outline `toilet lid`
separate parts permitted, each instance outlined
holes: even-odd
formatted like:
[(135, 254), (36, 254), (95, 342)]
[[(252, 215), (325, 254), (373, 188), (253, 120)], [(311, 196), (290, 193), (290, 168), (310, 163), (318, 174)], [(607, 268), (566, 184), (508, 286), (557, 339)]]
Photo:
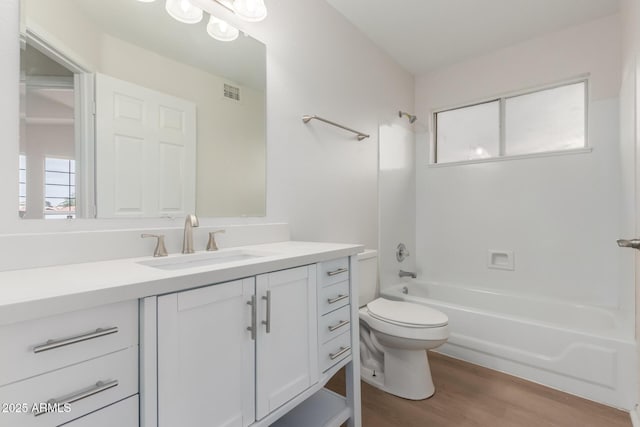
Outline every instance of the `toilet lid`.
[(448, 324), (448, 319), (447, 315), (439, 311), (423, 305), (401, 301), (396, 301), (380, 298), (370, 302), (367, 306), (368, 311), (372, 316), (381, 320), (418, 327), (440, 327)]

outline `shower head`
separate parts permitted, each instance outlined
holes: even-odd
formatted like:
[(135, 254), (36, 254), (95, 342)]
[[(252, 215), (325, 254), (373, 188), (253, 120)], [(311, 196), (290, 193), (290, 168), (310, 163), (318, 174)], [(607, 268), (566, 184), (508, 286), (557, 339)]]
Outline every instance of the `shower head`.
[(401, 119), (404, 116), (406, 116), (411, 124), (412, 124), (417, 120), (417, 116), (409, 114), (409, 113), (401, 111), (400, 110), (398, 114)]

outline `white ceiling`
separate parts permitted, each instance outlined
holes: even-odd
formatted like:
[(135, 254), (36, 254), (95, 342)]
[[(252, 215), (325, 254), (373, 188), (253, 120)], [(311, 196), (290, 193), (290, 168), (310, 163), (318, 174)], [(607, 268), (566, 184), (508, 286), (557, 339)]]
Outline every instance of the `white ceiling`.
[(421, 75), (434, 69), (527, 40), (548, 32), (554, 31), (616, 13), (620, 7), (620, 0), (401, 0), (397, 1), (383, 0), (326, 0), (336, 9), (406, 69), (415, 75)]

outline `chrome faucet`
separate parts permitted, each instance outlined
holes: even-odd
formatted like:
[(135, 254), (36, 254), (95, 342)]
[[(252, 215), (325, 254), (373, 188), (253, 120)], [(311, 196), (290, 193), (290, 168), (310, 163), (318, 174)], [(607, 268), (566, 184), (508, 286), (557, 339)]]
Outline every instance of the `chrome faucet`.
[(193, 248), (193, 227), (199, 227), (199, 222), (197, 216), (194, 214), (187, 214), (185, 221), (182, 254), (190, 254), (195, 252)]
[(399, 277), (401, 278), (406, 277), (410, 277), (415, 279), (417, 276), (415, 272), (412, 272), (401, 270), (399, 272)]

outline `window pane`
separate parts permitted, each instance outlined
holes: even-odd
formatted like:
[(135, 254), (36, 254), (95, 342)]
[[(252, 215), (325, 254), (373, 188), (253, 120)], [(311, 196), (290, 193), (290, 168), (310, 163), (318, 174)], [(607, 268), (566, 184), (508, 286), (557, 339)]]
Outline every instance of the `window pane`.
[(24, 155), (19, 155), (19, 169), (23, 169), (22, 170), (26, 169), (26, 156)]
[(45, 183), (48, 184), (69, 185), (70, 181), (70, 174), (63, 172), (45, 172)]
[(26, 183), (26, 171), (24, 170), (20, 170), (19, 173), (19, 183)]
[(45, 198), (67, 198), (74, 194), (73, 193), (74, 189), (68, 186), (50, 185), (45, 185)]
[(495, 157), (499, 155), (500, 130), (499, 125), (500, 118), (499, 109), (499, 100), (443, 112), (436, 113), (436, 157), (437, 163), (442, 163)]
[(505, 111), (506, 155), (513, 155), (554, 151), (585, 147), (585, 82), (569, 85), (506, 99)]
[(47, 158), (45, 160), (45, 171), (68, 172), (73, 172), (75, 165), (75, 161), (71, 161), (67, 159)]
[(19, 186), (19, 197), (21, 198), (25, 198), (26, 196), (26, 184), (22, 183), (20, 183)]

